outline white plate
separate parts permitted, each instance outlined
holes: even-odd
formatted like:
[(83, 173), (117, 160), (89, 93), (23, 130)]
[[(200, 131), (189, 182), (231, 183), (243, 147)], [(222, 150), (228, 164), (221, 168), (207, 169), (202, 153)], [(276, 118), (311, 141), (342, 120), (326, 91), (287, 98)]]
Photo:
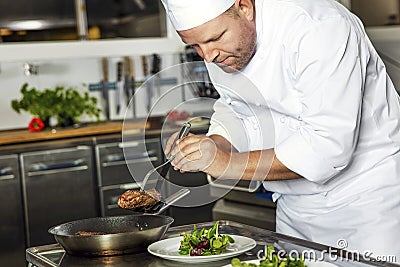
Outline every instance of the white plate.
[(235, 241), (235, 243), (229, 244), (226, 251), (223, 253), (218, 255), (202, 256), (198, 256), (180, 255), (178, 251), (179, 251), (180, 242), (183, 238), (182, 236), (161, 240), (156, 242), (152, 244), (148, 247), (148, 252), (154, 255), (165, 259), (170, 260), (189, 263), (201, 263), (221, 260), (236, 256), (241, 254), (255, 247), (257, 243), (252, 239), (247, 237), (235, 235), (230, 235)]
[[(307, 266), (308, 267), (338, 267), (337, 265), (327, 262), (320, 261), (316, 261), (304, 260), (304, 262)], [(258, 260), (251, 260), (247, 261), (242, 261), (249, 264), (251, 263), (255, 264), (259, 264), (260, 261)], [(230, 264), (226, 265), (222, 266), (224, 267), (232, 267), (232, 265)]]

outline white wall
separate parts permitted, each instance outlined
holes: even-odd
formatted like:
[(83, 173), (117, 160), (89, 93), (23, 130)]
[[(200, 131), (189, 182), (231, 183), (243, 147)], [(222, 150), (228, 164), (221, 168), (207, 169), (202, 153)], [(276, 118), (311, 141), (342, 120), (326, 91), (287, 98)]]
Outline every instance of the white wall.
[[(80, 59), (47, 60), (29, 61), (38, 66), (38, 75), (25, 76), (23, 67), (24, 61), (14, 62), (8, 62), (0, 64), (1, 68), (0, 75), (0, 113), (2, 118), (0, 124), (0, 129), (5, 129), (22, 128), (26, 127), (32, 116), (25, 112), (18, 114), (11, 109), (11, 100), (21, 98), (20, 89), (22, 85), (26, 82), (40, 90), (47, 88), (53, 88), (58, 85), (69, 87), (76, 87), (80, 92), (88, 91), (88, 85), (98, 83), (102, 80), (101, 58), (84, 58)], [(137, 116), (142, 117), (147, 116), (147, 111), (145, 107), (146, 94), (144, 94), (144, 90), (137, 88), (137, 92), (135, 100)], [(116, 120), (124, 118), (126, 106), (123, 104), (120, 114), (116, 114), (116, 90), (109, 90), (110, 104), (110, 111), (111, 119)], [(179, 63), (179, 59), (178, 54), (161, 55), (162, 69)], [(124, 60), (120, 57), (113, 57), (109, 59), (109, 78), (110, 82), (115, 82), (116, 78), (116, 62)], [(132, 56), (135, 64), (135, 77), (139, 80), (144, 80), (141, 64), (140, 56)], [(102, 102), (101, 93), (98, 91), (93, 91), (89, 94), (98, 98), (100, 109)], [(176, 78), (180, 80), (180, 73), (176, 73), (167, 77), (160, 78)], [(179, 103), (181, 96), (177, 93), (173, 100)], [(160, 108), (158, 112), (166, 112), (170, 107)], [(133, 111), (128, 111), (128, 117), (132, 117)], [(83, 120), (90, 119), (84, 117)], [(102, 119), (105, 119), (103, 114)]]
[[(0, 130), (20, 128), (25, 128), (29, 122), (32, 116), (26, 113), (18, 114), (11, 109), (11, 100), (21, 98), (20, 87), (26, 82), (40, 90), (47, 88), (53, 88), (58, 85), (75, 87), (82, 92), (87, 91), (89, 83), (99, 83), (102, 79), (101, 58), (106, 56), (109, 60), (109, 78), (112, 83), (116, 78), (116, 63), (122, 60), (122, 56), (129, 56), (134, 59), (135, 67), (135, 76), (137, 80), (144, 80), (141, 64), (141, 55), (149, 55), (156, 52), (161, 54), (162, 69), (179, 63), (178, 53), (182, 51), (184, 45), (168, 21), (168, 29), (167, 38), (153, 38), (134, 40), (122, 40), (56, 42), (16, 43), (0, 44), (0, 111), (1, 117)], [(136, 100), (136, 111), (138, 117), (148, 116), (145, 106), (146, 95), (139, 89)], [(123, 119), (125, 106), (120, 115), (116, 114), (115, 103), (115, 90), (110, 90), (110, 100), (111, 119)], [(38, 75), (25, 76), (23, 68), (23, 63), (31, 63), (38, 66)], [(172, 102), (180, 103), (182, 96), (177, 92), (176, 96), (171, 98)], [(97, 97), (99, 101), (99, 107), (102, 100), (100, 92), (90, 92), (91, 95)], [(158, 109), (158, 113), (167, 111), (169, 107)], [(171, 74), (180, 80), (180, 73)], [(89, 119), (84, 117), (83, 122)], [(129, 111), (130, 117), (133, 112)]]

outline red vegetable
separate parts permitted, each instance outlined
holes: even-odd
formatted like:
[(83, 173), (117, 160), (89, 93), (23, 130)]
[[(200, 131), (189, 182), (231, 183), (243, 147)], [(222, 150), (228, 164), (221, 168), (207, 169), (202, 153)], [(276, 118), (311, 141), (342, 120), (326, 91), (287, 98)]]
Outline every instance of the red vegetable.
[(39, 118), (33, 118), (30, 122), (28, 126), (29, 131), (33, 132), (37, 132), (42, 130), (45, 126), (45, 125), (41, 119)]

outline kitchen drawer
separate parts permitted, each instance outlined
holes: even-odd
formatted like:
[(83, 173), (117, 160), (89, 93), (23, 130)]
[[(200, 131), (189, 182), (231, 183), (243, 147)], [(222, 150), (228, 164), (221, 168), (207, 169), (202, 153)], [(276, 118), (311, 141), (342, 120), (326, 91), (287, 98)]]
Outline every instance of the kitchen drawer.
[(93, 168), (92, 146), (79, 146), (69, 148), (38, 151), (20, 154), (22, 179), (27, 240), (28, 246), (35, 246), (54, 242), (54, 238), (46, 231), (51, 227), (69, 221), (98, 216), (99, 212), (98, 201), (95, 178)]
[[(98, 181), (100, 187), (105, 186), (123, 184), (135, 182), (128, 168), (127, 163), (132, 168), (136, 179), (140, 180), (144, 178), (145, 174), (155, 165), (161, 164), (162, 160), (161, 146), (158, 138), (146, 139), (146, 148), (143, 147), (143, 143), (139, 141), (132, 141), (123, 143), (121, 142), (109, 143), (96, 145), (96, 153), (98, 176), (99, 180)], [(124, 156), (124, 149), (129, 149), (129, 156)], [(152, 162), (151, 166), (149, 166), (149, 160)]]
[(19, 172), (18, 155), (14, 154), (15, 155), (0, 156), (0, 210), (1, 214), (0, 219), (0, 266), (24, 266), (25, 262), (25, 237), (23, 211), (20, 178)]
[[(212, 221), (212, 210), (214, 203), (209, 203), (204, 205), (198, 206), (186, 207), (181, 205), (187, 205), (191, 201), (187, 199), (194, 196), (189, 195), (178, 201), (176, 204), (181, 206), (173, 206), (169, 208), (168, 212), (169, 216), (173, 217), (174, 221), (173, 226), (182, 225), (201, 222)], [(171, 168), (168, 174), (169, 181), (173, 184), (189, 188), (194, 188), (203, 186), (207, 185), (207, 178), (205, 173), (201, 172), (197, 172), (181, 173), (178, 171), (176, 171)], [(205, 200), (210, 199), (210, 193), (206, 189), (203, 196)], [(171, 194), (177, 191), (170, 184), (168, 188), (170, 194)]]

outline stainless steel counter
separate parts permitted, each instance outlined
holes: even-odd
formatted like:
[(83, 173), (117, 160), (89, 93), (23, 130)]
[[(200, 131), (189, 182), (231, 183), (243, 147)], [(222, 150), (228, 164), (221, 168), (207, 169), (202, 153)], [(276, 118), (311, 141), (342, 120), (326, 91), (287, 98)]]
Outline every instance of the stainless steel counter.
[[(364, 258), (360, 255), (356, 255), (345, 251), (332, 248), (322, 245), (283, 235), (270, 231), (230, 221), (220, 221), (220, 232), (233, 235), (240, 235), (253, 238), (257, 242), (257, 246), (253, 249), (239, 256), (240, 260), (248, 260), (257, 259), (257, 255), (263, 252), (266, 245), (273, 245), (280, 250), (284, 249), (290, 256), (293, 251), (307, 255), (315, 255), (316, 259), (330, 262), (338, 266), (397, 266), (399, 265), (381, 262), (375, 262)], [(187, 266), (188, 264), (165, 260), (154, 256), (146, 252), (137, 254), (93, 258), (70, 256), (57, 244), (48, 245), (28, 248), (26, 251), (26, 258), (30, 266), (45, 267), (56, 267), (60, 266), (69, 267), (84, 267), (95, 266), (102, 267), (106, 266), (121, 267), (129, 266), (152, 267)], [(170, 228), (164, 238), (179, 236), (180, 232), (188, 232), (193, 229), (193, 225), (184, 225)], [(221, 261), (199, 264), (189, 264), (192, 266), (220, 267), (229, 264), (231, 259)], [(213, 222), (196, 224), (198, 228), (204, 227), (209, 228), (215, 223)]]

